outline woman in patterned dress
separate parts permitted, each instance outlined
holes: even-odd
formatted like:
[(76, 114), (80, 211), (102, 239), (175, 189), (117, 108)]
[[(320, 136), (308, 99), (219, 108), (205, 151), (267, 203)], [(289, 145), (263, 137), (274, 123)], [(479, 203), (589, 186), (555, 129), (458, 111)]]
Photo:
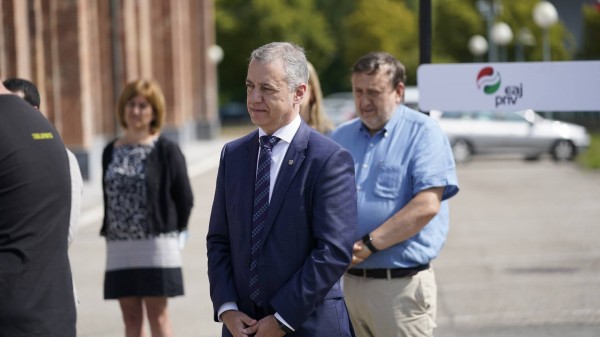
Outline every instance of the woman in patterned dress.
[(160, 135), (165, 113), (165, 106), (163, 92), (155, 81), (137, 80), (126, 85), (117, 104), (116, 115), (124, 131), (123, 135), (108, 144), (103, 153), (103, 185), (105, 214), (101, 233), (107, 240), (107, 261), (104, 284), (104, 299), (118, 299), (124, 320), (126, 337), (144, 337), (144, 307), (150, 327), (152, 336), (172, 336), (172, 330), (167, 308), (167, 298), (184, 294), (181, 256), (178, 244), (178, 234), (186, 229), (193, 202), (193, 198), (184, 156), (176, 144)]

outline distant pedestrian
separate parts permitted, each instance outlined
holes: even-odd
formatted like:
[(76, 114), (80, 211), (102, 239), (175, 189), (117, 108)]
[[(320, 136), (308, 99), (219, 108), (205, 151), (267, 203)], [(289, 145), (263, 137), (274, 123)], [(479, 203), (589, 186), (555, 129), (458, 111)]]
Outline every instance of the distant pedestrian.
[(184, 294), (181, 255), (178, 244), (178, 233), (186, 230), (193, 203), (193, 197), (184, 157), (180, 149), (175, 143), (160, 135), (165, 113), (165, 103), (162, 91), (156, 81), (138, 80), (127, 84), (121, 93), (115, 114), (124, 130), (123, 135), (106, 146), (102, 155), (105, 215), (101, 233), (107, 240), (107, 261), (104, 285), (104, 299), (119, 299), (125, 325), (125, 337), (144, 336), (144, 310), (148, 320), (152, 336), (172, 337), (172, 329), (167, 307), (167, 298)]
[(353, 325), (358, 337), (371, 337), (396, 336), (401, 337), (432, 336), (436, 323), (436, 284), (431, 262), (439, 253), (446, 240), (449, 226), (448, 200), (459, 191), (453, 156), (448, 139), (434, 120), (401, 104), (404, 93), (405, 71), (403, 65), (389, 53), (373, 52), (362, 56), (354, 65), (352, 73), (352, 87), (358, 118), (340, 125), (332, 134), (333, 139), (350, 151), (354, 159), (358, 194), (358, 240), (354, 245), (353, 264), (344, 277), (344, 288)]
[(76, 337), (76, 315), (70, 266), (67, 252), (71, 194), (68, 156), (60, 136), (48, 120), (36, 109), (0, 84), (0, 279), (0, 337), (32, 336), (43, 337)]

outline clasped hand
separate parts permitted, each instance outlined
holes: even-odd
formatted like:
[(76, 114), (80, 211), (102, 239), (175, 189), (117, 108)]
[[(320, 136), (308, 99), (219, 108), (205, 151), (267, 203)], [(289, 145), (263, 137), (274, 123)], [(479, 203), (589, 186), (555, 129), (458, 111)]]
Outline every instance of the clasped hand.
[(221, 318), (223, 322), (234, 337), (244, 337), (248, 336), (263, 337), (281, 337), (285, 335), (285, 332), (279, 328), (279, 325), (274, 315), (269, 315), (257, 321), (257, 320), (250, 317), (241, 311), (233, 310), (229, 310), (222, 313)]
[(358, 264), (363, 262), (365, 260), (372, 254), (370, 250), (361, 242), (363, 241), (356, 241), (353, 246), (353, 250), (352, 261), (350, 267), (352, 267)]

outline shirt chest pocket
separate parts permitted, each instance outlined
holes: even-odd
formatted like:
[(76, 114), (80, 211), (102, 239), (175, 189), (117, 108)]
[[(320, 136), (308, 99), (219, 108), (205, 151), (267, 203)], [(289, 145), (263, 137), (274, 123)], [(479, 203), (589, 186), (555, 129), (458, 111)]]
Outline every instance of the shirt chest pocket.
[(406, 172), (405, 171), (406, 168), (402, 165), (391, 165), (384, 163), (380, 163), (377, 168), (377, 175), (375, 183), (374, 194), (379, 197), (393, 199), (397, 198), (400, 194), (401, 184)]

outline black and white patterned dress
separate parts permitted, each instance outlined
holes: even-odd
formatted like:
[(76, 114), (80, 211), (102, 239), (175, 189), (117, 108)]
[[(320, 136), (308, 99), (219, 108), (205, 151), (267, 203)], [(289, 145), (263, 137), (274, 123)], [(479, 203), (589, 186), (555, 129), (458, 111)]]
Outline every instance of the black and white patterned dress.
[(107, 249), (107, 259), (104, 289), (104, 298), (111, 299), (133, 296), (137, 297), (150, 296), (175, 296), (183, 294), (182, 264), (181, 255), (178, 245), (178, 231), (154, 235), (150, 233), (147, 220), (147, 195), (145, 177), (145, 166), (147, 157), (154, 150), (155, 142), (148, 145), (139, 144), (115, 146), (112, 157), (105, 176), (105, 192), (108, 205), (106, 214), (108, 227), (106, 231)]

